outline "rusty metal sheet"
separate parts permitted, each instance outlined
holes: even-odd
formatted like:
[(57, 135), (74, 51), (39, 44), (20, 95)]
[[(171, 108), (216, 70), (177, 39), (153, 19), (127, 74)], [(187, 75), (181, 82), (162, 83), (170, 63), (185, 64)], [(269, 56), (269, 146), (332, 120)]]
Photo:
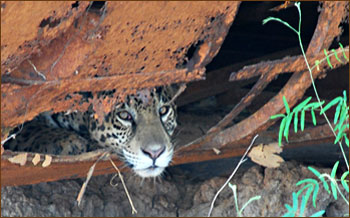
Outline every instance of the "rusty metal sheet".
[[(190, 149), (194, 149), (200, 147), (204, 149), (220, 148), (232, 144), (236, 144), (242, 140), (251, 138), (255, 133), (265, 130), (277, 121), (269, 119), (272, 115), (285, 112), (284, 104), (281, 97), (285, 95), (290, 107), (294, 106), (300, 98), (302, 98), (306, 89), (310, 87), (311, 83), (309, 72), (307, 70), (294, 72), (294, 68), (289, 70), (294, 73), (282, 90), (261, 108), (256, 112), (244, 120), (225, 130), (218, 132), (222, 127), (220, 123), (218, 128), (214, 128), (211, 132), (199, 139), (187, 145)], [(325, 2), (318, 20), (318, 23), (311, 42), (306, 53), (309, 56), (317, 55), (322, 49), (328, 49), (328, 48), (335, 37), (342, 33), (342, 29), (338, 26), (347, 15), (348, 2)], [(277, 75), (282, 69), (275, 67), (279, 64), (284, 65), (283, 61), (277, 61), (279, 60), (273, 62), (276, 65), (264, 64), (259, 65), (263, 72), (273, 75)], [(294, 66), (304, 65), (303, 59), (299, 58), (290, 58), (295, 60)], [(323, 71), (314, 70), (313, 73), (313, 78), (317, 78)], [(227, 123), (225, 120), (236, 114), (234, 108), (231, 114), (224, 118), (223, 126)], [(243, 70), (241, 75), (250, 74), (251, 71), (247, 71)], [(333, 56), (333, 63), (337, 63), (334, 58)], [(288, 61), (288, 58), (284, 59)]]
[[(83, 110), (87, 108), (87, 104), (79, 105), (79, 91), (97, 91), (115, 89), (119, 97), (133, 92), (137, 89), (190, 81), (205, 78), (205, 67), (217, 54), (236, 15), (240, 2), (108, 2), (99, 10), (89, 10), (94, 7), (89, 3), (76, 3), (68, 2), (57, 5), (45, 2), (26, 2), (16, 5), (16, 14), (6, 2), (2, 2), (2, 20), (7, 21), (2, 24), (1, 37), (8, 45), (1, 47), (2, 54), (1, 89), (1, 124), (3, 140), (11, 127), (31, 119), (42, 111), (52, 110), (56, 112), (72, 109)], [(28, 164), (23, 166), (10, 163), (8, 159), (19, 153), (2, 150), (1, 163), (2, 184), (18, 185), (76, 177), (84, 177), (92, 162), (71, 157), (54, 157), (51, 165), (45, 168)], [(10, 30), (15, 26), (22, 27), (24, 21), (34, 21), (24, 29), (32, 34), (19, 34), (16, 43), (8, 39)], [(102, 168), (97, 167), (96, 174), (111, 172), (111, 167), (103, 167), (107, 164), (102, 162)], [(105, 106), (102, 102), (94, 101), (95, 104)], [(28, 10), (29, 5), (35, 5), (34, 9)], [(21, 14), (21, 20), (13, 16)], [(65, 99), (68, 93), (73, 99)], [(26, 50), (17, 50), (30, 45)], [(33, 157), (28, 154), (28, 162)], [(70, 17), (61, 11), (67, 12)]]
[[(307, 67), (305, 63), (303, 55), (297, 55), (299, 56), (285, 57), (285, 58), (273, 61), (265, 61), (260, 63), (247, 66), (240, 70), (236, 72), (231, 73), (229, 81), (236, 81), (245, 80), (256, 76), (260, 76), (262, 74), (267, 74), (271, 72), (276, 75), (284, 73), (297, 72), (302, 72), (307, 70)], [(307, 56), (309, 63), (316, 63), (316, 60), (321, 60), (326, 57), (324, 51), (320, 51), (320, 52), (312, 54)], [(334, 69), (335, 68), (348, 64), (343, 55), (341, 55), (342, 62), (337, 61), (334, 56), (330, 56), (330, 60)], [(323, 61), (316, 70), (324, 72), (331, 69), (327, 62)], [(339, 48), (334, 51), (338, 53), (349, 51), (349, 46), (346, 46), (345, 49)], [(333, 53), (334, 52), (328, 49), (327, 54)]]
[[(33, 153), (28, 153), (26, 163), (23, 167), (8, 161), (9, 158), (19, 154), (18, 152), (5, 151), (2, 156), (1, 165), (1, 186), (10, 186), (23, 185), (65, 179), (81, 178), (86, 177), (87, 173), (96, 160), (103, 152), (91, 152), (73, 157), (63, 156), (53, 156), (51, 164), (47, 167), (41, 167), (46, 155), (40, 155), (40, 161), (35, 167), (32, 162), (34, 155)], [(246, 140), (242, 140), (237, 144), (226, 146), (220, 149), (220, 154), (215, 153), (213, 150), (206, 150), (187, 148), (184, 147), (176, 152), (172, 164), (173, 165), (226, 158), (241, 156), (246, 150), (245, 144), (251, 143)], [(303, 135), (292, 133), (289, 137), (289, 144), (284, 149), (323, 143), (334, 142), (334, 137), (331, 131), (327, 125), (304, 129)], [(94, 171), (94, 175), (100, 175), (110, 173), (116, 173), (114, 169), (109, 161), (104, 160), (99, 162), (96, 166)], [(267, 141), (277, 141), (278, 135), (277, 131), (261, 133), (260, 137)], [(111, 155), (113, 162), (123, 171), (130, 170), (127, 168), (122, 168), (123, 164), (115, 155)]]
[[(265, 87), (279, 74), (292, 71), (299, 72), (306, 71), (307, 67), (305, 63), (302, 54), (298, 56), (290, 57), (283, 58), (282, 60), (272, 61), (267, 61), (260, 63), (248, 66), (241, 70), (236, 73), (232, 73), (230, 77), (230, 81), (232, 81), (250, 78), (260, 74), (260, 78), (253, 87), (241, 100), (230, 113), (225, 116), (218, 124), (210, 129), (207, 133), (213, 133), (217, 132), (221, 130), (225, 127), (244, 109), (252, 102), (255, 97), (259, 96)], [(333, 63), (333, 69), (347, 64), (346, 58), (341, 57), (341, 62), (337, 61), (335, 56), (328, 59)], [(319, 74), (326, 71), (331, 69), (327, 62), (323, 62), (318, 65), (319, 69)], [(308, 59), (310, 63), (315, 63), (316, 60), (320, 60), (324, 57), (324, 53), (321, 52)], [(341, 47), (335, 51), (338, 52), (342, 52), (343, 50)], [(346, 46), (344, 50), (349, 50), (349, 46)], [(328, 51), (329, 54), (331, 51)]]
[(30, 57), (34, 53), (39, 52), (40, 47), (48, 43), (59, 34), (65, 31), (73, 22), (76, 17), (81, 15), (81, 14), (89, 3), (87, 2), (80, 2), (78, 7), (74, 7), (75, 1), (51, 1), (43, 3), (39, 3), (34, 1), (22, 2), (24, 1), (1, 1), (1, 75), (11, 72), (14, 69), (25, 59)]
[[(214, 144), (222, 146), (243, 138), (252, 136), (253, 134), (266, 129), (277, 121), (271, 121), (270, 117), (275, 114), (286, 112), (282, 98), (284, 95), (288, 102), (290, 107), (293, 107), (297, 102), (303, 96), (306, 89), (310, 87), (311, 83), (310, 75), (308, 71), (294, 73), (282, 90), (260, 109), (249, 117), (232, 127), (222, 131), (214, 137), (211, 145), (205, 145), (210, 147)], [(342, 31), (339, 25), (346, 16), (346, 10), (348, 3), (346, 2), (325, 2), (321, 13), (319, 17), (318, 23), (306, 54), (310, 55), (314, 52), (318, 52), (322, 49), (328, 49), (334, 38), (338, 36)], [(317, 78), (323, 71), (313, 71), (313, 78)], [(315, 51), (314, 47), (318, 48)]]
[[(43, 41), (34, 52), (27, 52), (24, 57), (29, 57), (18, 64), (8, 57), (18, 54), (13, 50), (9, 50), (4, 59), (6, 64), (2, 65), (2, 79), (1, 123), (2, 128), (11, 127), (31, 119), (41, 112), (49, 110), (60, 111), (71, 109), (87, 109), (64, 99), (67, 94), (80, 91), (98, 91), (116, 88), (116, 93), (122, 95), (133, 93), (135, 89), (146, 88), (178, 82), (186, 82), (204, 78), (204, 68), (218, 52), (238, 10), (239, 2), (107, 2), (99, 11), (89, 12), (90, 5), (79, 5), (79, 8), (86, 7), (86, 12), (77, 17), (69, 25), (65, 25), (65, 31), (58, 31), (41, 38), (34, 34), (18, 39), (19, 42), (31, 40)], [(31, 25), (27, 28), (34, 33), (40, 32), (41, 27), (37, 25)], [(26, 20), (31, 20), (35, 13), (22, 13)], [(14, 19), (10, 10), (3, 15), (9, 20)], [(43, 17), (50, 17), (50, 10), (42, 11)], [(1, 38), (9, 38), (8, 31), (4, 31)], [(46, 2), (38, 2), (30, 4), (38, 4), (45, 8)], [(6, 30), (12, 28), (5, 23), (1, 28)], [(60, 27), (52, 24), (51, 31)], [(17, 7), (20, 12), (28, 7)], [(70, 2), (66, 7), (73, 10)], [(55, 19), (63, 19), (62, 16)]]

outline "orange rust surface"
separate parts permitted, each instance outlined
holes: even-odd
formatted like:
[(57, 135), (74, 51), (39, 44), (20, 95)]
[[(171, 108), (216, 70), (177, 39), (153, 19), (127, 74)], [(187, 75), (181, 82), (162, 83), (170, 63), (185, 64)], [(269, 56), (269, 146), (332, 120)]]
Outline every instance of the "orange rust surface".
[[(40, 47), (44, 45), (61, 33), (65, 31), (73, 22), (75, 17), (80, 14), (88, 4), (88, 2), (81, 2), (80, 8), (72, 10), (72, 4), (76, 1), (52, 1), (39, 3), (34, 1), (22, 2), (24, 1), (1, 1), (1, 75), (11, 71), (32, 54), (39, 51)], [(57, 24), (53, 29), (52, 23)]]
[[(1, 128), (11, 127), (31, 119), (42, 111), (52, 110), (56, 112), (71, 109), (86, 110), (86, 105), (80, 106), (73, 102), (64, 100), (65, 95), (81, 91), (97, 91), (115, 89), (118, 95), (133, 93), (135, 89), (146, 88), (178, 82), (186, 82), (204, 78), (204, 68), (217, 53), (237, 12), (239, 2), (108, 2), (100, 11), (89, 12), (89, 5), (85, 2), (80, 4), (78, 8), (72, 8), (72, 2), (53, 3), (43, 2), (22, 2), (15, 6), (11, 6), (8, 2), (4, 2), (5, 6), (2, 10), (2, 20), (1, 37), (7, 46), (1, 48), (2, 55), (1, 116)], [(26, 31), (14, 41), (10, 33), (13, 28), (18, 32)], [(192, 47), (198, 47), (192, 58), (188, 56), (187, 51)], [(40, 27), (40, 23), (52, 16), (45, 27)], [(18, 48), (24, 48), (29, 43), (31, 49), (22, 50)], [(23, 24), (24, 21), (34, 21), (27, 25)], [(60, 20), (62, 24), (58, 25), (56, 20)], [(21, 14), (21, 19), (18, 18), (17, 14)], [(72, 15), (67, 19), (67, 13)], [(12, 8), (16, 7), (16, 14)], [(33, 9), (27, 10), (32, 5)], [(80, 14), (76, 11), (85, 12)]]
[[(41, 160), (35, 167), (31, 161), (34, 155), (32, 153), (28, 153), (28, 158), (25, 166), (10, 163), (7, 159), (11, 156), (18, 154), (6, 150), (2, 156), (1, 165), (1, 186), (12, 186), (29, 184), (33, 184), (41, 182), (53, 181), (63, 179), (82, 178), (86, 177), (87, 173), (92, 165), (94, 164), (98, 156), (96, 155), (88, 160), (82, 161), (72, 161), (73, 158), (68, 159), (63, 157), (54, 156), (52, 162), (48, 167), (44, 168), (41, 165), (44, 159), (44, 155), (41, 155)], [(249, 144), (250, 142), (246, 140), (237, 144), (224, 147), (220, 149), (221, 153), (217, 154), (212, 150), (191, 149), (184, 147), (177, 151), (174, 156), (173, 165), (211, 160), (240, 156), (244, 153), (246, 149), (245, 145)], [(335, 141), (327, 124), (316, 128), (305, 129), (304, 134), (296, 134), (292, 133), (289, 138), (290, 143), (285, 148), (294, 148), (300, 146), (305, 146)], [(95, 166), (94, 175), (100, 175), (108, 173), (115, 173), (115, 169), (111, 165), (110, 161), (101, 161)], [(277, 141), (278, 133), (274, 132), (264, 132), (260, 137), (265, 139), (269, 138), (272, 141)], [(117, 159), (114, 154), (112, 158), (117, 166), (120, 167), (124, 164)], [(130, 170), (127, 168), (121, 168), (121, 170)]]
[[(294, 56), (290, 57), (288, 56), (282, 59), (275, 61), (265, 61), (261, 63), (256, 64), (247, 66), (245, 68), (231, 74), (229, 81), (236, 81), (249, 79), (256, 76), (260, 76), (262, 74), (267, 74), (271, 72), (275, 74), (285, 73), (292, 72), (301, 72), (307, 70), (307, 66), (302, 55), (297, 55), (299, 56)], [(324, 51), (319, 52), (307, 56), (307, 60), (311, 63), (316, 63), (317, 60), (321, 60), (326, 57)], [(330, 60), (334, 68), (347, 64), (347, 60), (342, 60), (342, 63), (336, 60), (335, 56), (329, 56)], [(320, 71), (326, 71), (331, 69), (325, 60), (318, 65), (319, 70), (317, 68), (314, 70)], [(338, 53), (342, 53), (343, 49), (347, 56), (349, 55), (349, 46), (347, 46), (344, 49), (340, 48), (334, 50)], [(327, 53), (330, 54), (334, 51), (328, 50)], [(344, 59), (344, 55), (339, 58)]]
[[(1, 127), (3, 131), (29, 120), (41, 112), (49, 110), (56, 112), (72, 109), (86, 110), (87, 104), (79, 105), (80, 96), (76, 92), (85, 91), (98, 91), (116, 89), (116, 98), (131, 93), (138, 89), (201, 79), (205, 78), (205, 67), (218, 52), (238, 10), (239, 2), (106, 2), (105, 6), (99, 10), (91, 10), (90, 2), (81, 2), (73, 7), (72, 2), (1, 2), (1, 62)], [(27, 184), (76, 177), (84, 177), (92, 162), (83, 162), (77, 161), (68, 163), (54, 162), (47, 168), (28, 165), (21, 167), (11, 163), (7, 160), (9, 151), (3, 151), (1, 163), (1, 185), (12, 185)], [(105, 162), (98, 165), (95, 172), (99, 174), (113, 171), (109, 163)], [(101, 111), (106, 112), (110, 104), (96, 100), (91, 103), (101, 107)], [(188, 54), (189, 48), (195, 48), (193, 55)], [(2, 141), (7, 132), (2, 131)], [(69, 94), (71, 99), (64, 99)]]

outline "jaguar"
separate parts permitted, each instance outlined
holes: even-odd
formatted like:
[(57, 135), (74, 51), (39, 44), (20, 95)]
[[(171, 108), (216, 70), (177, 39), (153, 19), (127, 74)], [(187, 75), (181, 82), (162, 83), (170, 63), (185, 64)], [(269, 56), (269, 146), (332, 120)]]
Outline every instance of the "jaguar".
[(41, 114), (34, 120), (28, 123), (25, 123), (20, 133), (16, 137), (5, 144), (5, 148), (18, 151), (37, 152), (48, 153), (62, 155), (74, 155), (99, 148), (111, 148), (120, 158), (127, 165), (138, 175), (142, 177), (156, 177), (162, 174), (164, 170), (171, 162), (174, 150), (171, 138), (177, 125), (176, 118), (176, 106), (173, 100), (176, 89), (170, 86), (139, 90), (135, 94), (129, 95), (121, 102), (114, 105), (113, 110), (106, 115), (101, 123), (95, 118), (92, 106), (85, 112), (75, 111), (70, 113), (64, 112), (53, 114), (49, 112), (45, 112)]

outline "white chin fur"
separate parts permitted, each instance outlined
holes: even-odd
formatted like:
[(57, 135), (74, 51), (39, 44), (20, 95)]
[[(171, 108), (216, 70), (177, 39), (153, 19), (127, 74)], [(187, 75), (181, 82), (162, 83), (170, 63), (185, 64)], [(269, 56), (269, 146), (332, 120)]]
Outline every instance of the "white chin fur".
[(166, 168), (162, 167), (158, 167), (156, 168), (152, 168), (140, 170), (134, 170), (135, 173), (141, 177), (145, 178), (148, 177), (156, 177), (160, 175), (164, 170)]
[(169, 164), (172, 158), (172, 155), (173, 151), (167, 151), (160, 155), (160, 157), (156, 159), (155, 166), (157, 167), (152, 168), (153, 164), (153, 162), (151, 158), (144, 154), (144, 153), (140, 152), (136, 155), (130, 154), (127, 150), (123, 150), (124, 156), (126, 158), (129, 163), (133, 165), (133, 169), (136, 174), (144, 178), (149, 177), (156, 177), (160, 175)]

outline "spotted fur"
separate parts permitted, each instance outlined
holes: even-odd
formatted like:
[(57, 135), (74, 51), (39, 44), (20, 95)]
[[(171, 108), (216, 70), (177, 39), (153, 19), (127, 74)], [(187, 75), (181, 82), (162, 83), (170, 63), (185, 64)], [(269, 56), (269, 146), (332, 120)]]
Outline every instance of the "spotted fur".
[(98, 148), (98, 146), (95, 142), (83, 137), (78, 134), (67, 129), (61, 128), (54, 128), (45, 124), (45, 123), (35, 120), (27, 123), (21, 128), (16, 129), (16, 132), (20, 131), (20, 134), (17, 135), (15, 139), (11, 140), (3, 146), (6, 147), (4, 148), (16, 151), (21, 151), (42, 153), (49, 154), (74, 155), (79, 154), (86, 152), (90, 150), (94, 150)]
[(78, 153), (84, 152), (90, 150), (84, 144), (94, 148), (95, 146), (112, 148), (128, 166), (129, 166), (139, 175), (143, 177), (154, 177), (160, 175), (169, 164), (172, 158), (173, 152), (173, 146), (170, 139), (177, 125), (176, 120), (176, 107), (174, 103), (170, 101), (175, 93), (172, 87), (160, 87), (162, 88), (147, 89), (139, 91), (134, 95), (130, 95), (125, 99), (124, 103), (118, 103), (110, 113), (105, 116), (101, 124), (94, 119), (92, 107), (86, 112), (61, 113), (52, 115), (46, 112), (41, 115), (38, 119), (47, 126), (47, 132), (43, 134), (39, 131), (33, 135), (41, 134), (40, 139), (51, 131), (48, 130), (63, 131), (59, 134), (64, 135), (68, 132), (74, 132), (76, 140), (69, 142), (69, 138), (64, 139), (64, 144), (70, 144), (67, 149), (60, 149), (61, 145), (47, 141), (46, 145), (50, 145), (50, 150), (40, 146), (39, 138), (28, 139), (25, 137), (19, 141), (21, 143), (13, 143), (12, 148), (25, 141), (39, 148), (39, 150), (26, 146), (27, 151), (33, 151), (60, 154), (73, 154), (72, 150)]

